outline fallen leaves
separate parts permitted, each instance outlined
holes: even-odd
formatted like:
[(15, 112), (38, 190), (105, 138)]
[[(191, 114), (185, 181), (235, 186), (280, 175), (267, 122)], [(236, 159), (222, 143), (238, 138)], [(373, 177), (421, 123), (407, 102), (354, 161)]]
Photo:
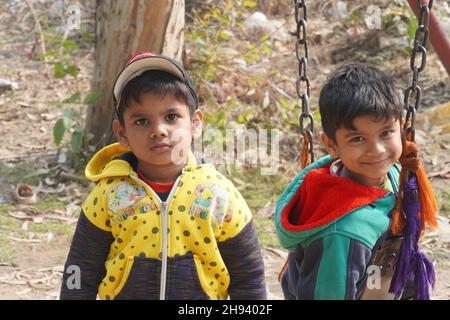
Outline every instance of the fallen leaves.
[(25, 209), (24, 211), (8, 211), (9, 216), (21, 220), (29, 220), (35, 223), (44, 223), (45, 220), (50, 220), (61, 221), (70, 224), (77, 222), (78, 218), (64, 216), (66, 212), (59, 210), (55, 209), (51, 210), (46, 210), (42, 213), (36, 210)]
[(433, 172), (428, 174), (428, 177), (434, 177), (438, 176), (443, 178), (450, 179), (450, 163), (447, 163), (445, 168), (439, 171)]
[(41, 239), (24, 239), (11, 236), (9, 236), (8, 239), (18, 242), (29, 243), (38, 243), (42, 241)]
[(271, 202), (270, 201), (267, 205), (260, 209), (255, 213), (255, 216), (267, 218), (272, 218), (275, 212), (275, 204)]
[(0, 277), (0, 284), (17, 287), (18, 291), (14, 292), (15, 295), (20, 296), (27, 296), (34, 291), (38, 291), (39, 296), (45, 295), (50, 299), (57, 299), (59, 296), (59, 289), (63, 272), (63, 264), (48, 268), (30, 268), (19, 270), (16, 269), (4, 276)]

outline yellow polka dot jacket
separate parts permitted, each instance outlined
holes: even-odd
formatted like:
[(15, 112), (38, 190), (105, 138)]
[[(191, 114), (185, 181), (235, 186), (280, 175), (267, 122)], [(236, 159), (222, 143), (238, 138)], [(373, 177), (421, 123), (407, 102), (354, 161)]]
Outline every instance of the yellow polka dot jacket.
[(86, 168), (86, 176), (97, 184), (84, 202), (65, 266), (60, 297), (64, 299), (95, 299), (98, 295), (100, 299), (181, 299), (185, 300), (204, 299), (265, 299), (264, 267), (261, 252), (252, 221), (251, 213), (245, 201), (234, 185), (210, 164), (197, 164), (193, 154), (189, 152), (188, 161), (164, 202), (136, 173), (137, 159), (129, 150), (117, 144), (113, 144), (102, 149), (91, 159)]

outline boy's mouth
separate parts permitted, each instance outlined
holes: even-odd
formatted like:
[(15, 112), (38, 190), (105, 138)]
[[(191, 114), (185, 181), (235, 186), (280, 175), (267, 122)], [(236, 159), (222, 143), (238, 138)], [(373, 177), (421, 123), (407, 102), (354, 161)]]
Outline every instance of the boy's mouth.
[(160, 152), (164, 152), (172, 148), (172, 146), (168, 144), (164, 143), (159, 143), (152, 145), (150, 148), (151, 151)]
[(385, 158), (383, 159), (378, 160), (374, 160), (367, 162), (363, 162), (364, 165), (366, 165), (374, 167), (384, 167), (390, 159), (391, 158)]

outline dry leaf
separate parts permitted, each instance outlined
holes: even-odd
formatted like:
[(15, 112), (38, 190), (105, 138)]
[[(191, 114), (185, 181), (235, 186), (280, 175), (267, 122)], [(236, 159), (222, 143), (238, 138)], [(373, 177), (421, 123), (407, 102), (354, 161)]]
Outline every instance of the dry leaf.
[(39, 224), (43, 223), (44, 222), (44, 218), (42, 217), (34, 217), (33, 220), (34, 223)]
[(54, 238), (54, 234), (52, 232), (48, 232), (47, 235), (47, 243), (50, 243)]
[(21, 229), (25, 231), (28, 231), (28, 227), (29, 221), (25, 221), (22, 225)]
[(18, 238), (10, 236), (7, 238), (13, 241), (28, 243), (39, 243), (43, 240), (37, 239), (26, 239)]
[(263, 217), (271, 217), (274, 215), (275, 209), (275, 204), (271, 203), (271, 204), (265, 207), (258, 210), (255, 214), (256, 216)]
[(448, 167), (436, 172), (429, 173), (428, 176), (428, 177), (432, 177), (439, 176), (446, 178), (450, 178), (449, 176), (450, 172), (450, 167)]

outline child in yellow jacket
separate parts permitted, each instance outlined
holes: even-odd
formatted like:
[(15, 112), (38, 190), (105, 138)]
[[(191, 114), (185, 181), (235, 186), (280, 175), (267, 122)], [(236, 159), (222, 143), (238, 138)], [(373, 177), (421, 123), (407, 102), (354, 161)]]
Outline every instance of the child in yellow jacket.
[(100, 299), (236, 299), (265, 299), (264, 265), (250, 210), (235, 186), (210, 164), (198, 164), (190, 149), (193, 137), (201, 132), (203, 118), (191, 80), (182, 66), (172, 59), (151, 53), (143, 53), (132, 58), (119, 75), (114, 86), (115, 109), (119, 119), (113, 121), (113, 130), (119, 142), (103, 148), (91, 159), (86, 169), (86, 176), (97, 184), (84, 203), (65, 267), (60, 299), (95, 299), (98, 293)]

